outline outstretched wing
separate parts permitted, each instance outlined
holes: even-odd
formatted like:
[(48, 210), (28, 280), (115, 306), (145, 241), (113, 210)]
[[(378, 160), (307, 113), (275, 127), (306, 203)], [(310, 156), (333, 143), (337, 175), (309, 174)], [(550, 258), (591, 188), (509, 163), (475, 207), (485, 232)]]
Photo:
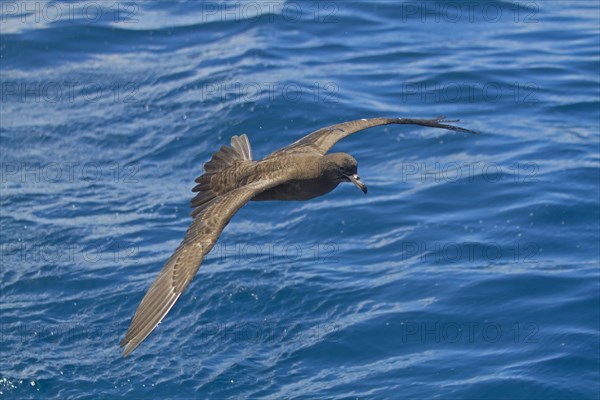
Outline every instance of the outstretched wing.
[(283, 182), (283, 173), (278, 176), (245, 185), (216, 198), (204, 206), (201, 212), (196, 215), (182, 242), (167, 262), (151, 286), (138, 307), (130, 326), (121, 344), (124, 356), (129, 354), (151, 333), (170, 310), (193, 278), (198, 270), (203, 259), (213, 247), (224, 228), (236, 212), (255, 195)]
[(365, 129), (382, 125), (397, 124), (406, 124), (423, 126), (477, 134), (477, 132), (467, 129), (447, 124), (458, 120), (445, 120), (445, 116), (432, 119), (396, 118), (377, 118), (356, 120), (338, 124), (323, 128), (311, 133), (297, 141), (269, 155), (269, 157), (277, 156), (283, 153), (289, 154), (299, 152), (315, 152), (324, 156), (334, 144), (347, 136)]

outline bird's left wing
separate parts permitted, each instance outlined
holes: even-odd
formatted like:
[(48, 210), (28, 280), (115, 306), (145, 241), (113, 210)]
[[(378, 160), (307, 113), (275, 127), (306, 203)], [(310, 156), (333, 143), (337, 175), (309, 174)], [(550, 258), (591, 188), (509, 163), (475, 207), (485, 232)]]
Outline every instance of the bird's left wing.
[(235, 213), (246, 203), (259, 193), (285, 181), (282, 173), (276, 176), (245, 185), (216, 198), (206, 205), (202, 212), (198, 213), (189, 228), (182, 242), (166, 263), (142, 300), (134, 316), (130, 326), (121, 344), (124, 356), (129, 354), (151, 333), (170, 310), (193, 278), (198, 270), (203, 259), (213, 247), (224, 228)]
[(293, 143), (271, 154), (268, 158), (277, 156), (284, 153), (288, 154), (292, 153), (311, 152), (315, 152), (322, 155), (326, 154), (332, 146), (340, 140), (354, 133), (370, 128), (383, 125), (396, 124), (403, 124), (423, 126), (476, 134), (478, 132), (448, 124), (452, 122), (458, 122), (453, 120), (446, 120), (444, 116), (432, 119), (396, 118), (378, 118), (355, 120), (326, 127), (313, 132)]

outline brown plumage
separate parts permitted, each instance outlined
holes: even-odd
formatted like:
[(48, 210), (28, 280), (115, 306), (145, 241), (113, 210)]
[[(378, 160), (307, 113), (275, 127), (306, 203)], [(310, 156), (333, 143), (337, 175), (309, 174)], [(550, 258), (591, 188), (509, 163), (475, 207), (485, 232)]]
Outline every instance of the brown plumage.
[(410, 124), (473, 133), (477, 132), (451, 125), (442, 117), (433, 119), (379, 118), (355, 120), (320, 129), (258, 161), (253, 161), (251, 148), (246, 135), (232, 137), (230, 146), (222, 146), (204, 166), (204, 174), (197, 178), (193, 191), (198, 193), (191, 202), (193, 220), (182, 242), (166, 263), (140, 303), (121, 345), (124, 356), (130, 354), (156, 327), (167, 314), (196, 274), (204, 257), (212, 249), (225, 226), (236, 212), (249, 201), (282, 200), (306, 200), (326, 194), (343, 182), (351, 182), (365, 193), (367, 189), (358, 176), (356, 160), (348, 154), (342, 153), (326, 154), (336, 142), (353, 133), (376, 126), (392, 124)]

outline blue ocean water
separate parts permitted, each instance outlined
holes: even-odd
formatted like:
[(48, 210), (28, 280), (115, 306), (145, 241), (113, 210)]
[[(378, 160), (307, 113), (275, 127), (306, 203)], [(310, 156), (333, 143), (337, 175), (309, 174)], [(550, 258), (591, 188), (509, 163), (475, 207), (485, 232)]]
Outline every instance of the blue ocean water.
[[(21, 399), (176, 398), (315, 398), (599, 399), (600, 74), (599, 5), (593, 1), (538, 1), (318, 2), (86, 2), (2, 1), (1, 5), (1, 250), (0, 397)], [(190, 190), (210, 155), (236, 134), (247, 133), (258, 158), (320, 127), (348, 120), (381, 116), (426, 118), (440, 115), (461, 119), (460, 125), (482, 132), (479, 136), (407, 126), (378, 127), (345, 139), (333, 149), (354, 155), (370, 192), (366, 197), (351, 185), (343, 185), (325, 197), (306, 202), (249, 203), (233, 218), (187, 291), (157, 329), (130, 357), (122, 358), (118, 346), (145, 291), (182, 238), (189, 223)]]

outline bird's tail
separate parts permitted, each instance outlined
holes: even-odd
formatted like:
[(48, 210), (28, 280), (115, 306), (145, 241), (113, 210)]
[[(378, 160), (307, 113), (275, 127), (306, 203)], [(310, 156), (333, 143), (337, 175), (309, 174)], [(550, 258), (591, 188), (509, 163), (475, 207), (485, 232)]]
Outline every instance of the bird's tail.
[(192, 218), (199, 214), (204, 208), (208, 204), (217, 196), (225, 193), (236, 188), (236, 186), (243, 176), (237, 176), (244, 173), (244, 164), (252, 165), (252, 150), (247, 136), (244, 134), (240, 136), (233, 136), (231, 139), (231, 146), (223, 146), (216, 152), (212, 156), (211, 160), (204, 165), (204, 173), (194, 180), (197, 184), (191, 191), (199, 193), (191, 200)]

